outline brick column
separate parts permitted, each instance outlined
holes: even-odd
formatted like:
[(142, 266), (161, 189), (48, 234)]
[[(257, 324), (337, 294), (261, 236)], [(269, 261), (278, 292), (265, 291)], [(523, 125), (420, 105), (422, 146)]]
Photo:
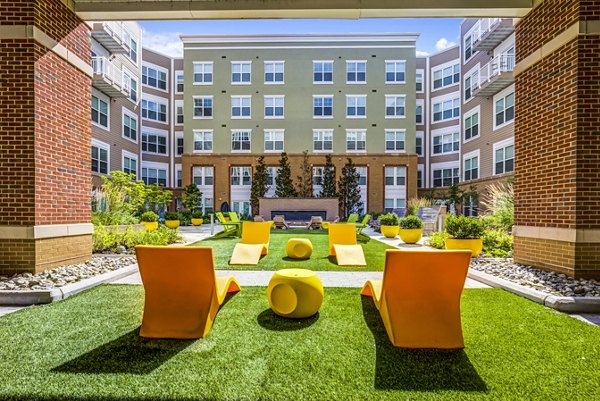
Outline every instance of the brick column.
[(587, 1), (545, 0), (517, 24), (516, 31), (517, 58), (516, 75), (515, 168), (515, 261), (564, 273), (570, 276), (600, 278), (600, 1)]
[(89, 28), (60, 0), (28, 0), (12, 1), (0, 0), (0, 113), (0, 274), (27, 271), (38, 271), (62, 264), (87, 260), (91, 255), (90, 192), (91, 184), (90, 161), (90, 96), (91, 80)]

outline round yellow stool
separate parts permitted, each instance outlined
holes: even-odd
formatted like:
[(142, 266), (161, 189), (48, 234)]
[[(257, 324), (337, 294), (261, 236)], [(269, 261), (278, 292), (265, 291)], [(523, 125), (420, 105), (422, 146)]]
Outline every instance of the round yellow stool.
[(313, 248), (312, 244), (310, 240), (305, 238), (292, 238), (287, 241), (286, 246), (286, 253), (289, 258), (298, 259), (307, 259), (311, 256)]
[(280, 316), (290, 318), (304, 318), (309, 317), (317, 313), (322, 303), (324, 295), (324, 291), (321, 281), (314, 271), (303, 269), (284, 269), (275, 272), (270, 280), (267, 291), (268, 302), (273, 312)]

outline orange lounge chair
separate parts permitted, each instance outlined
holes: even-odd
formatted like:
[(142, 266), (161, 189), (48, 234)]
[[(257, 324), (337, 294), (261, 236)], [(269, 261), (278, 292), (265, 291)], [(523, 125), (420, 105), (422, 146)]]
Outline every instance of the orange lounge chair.
[(241, 240), (234, 248), (229, 264), (248, 265), (257, 265), (261, 256), (268, 254), (268, 248), (270, 240), (270, 232), (273, 222), (269, 221), (267, 222), (243, 222), (242, 229), (242, 235)]
[(152, 246), (135, 246), (136, 254), (145, 293), (145, 300), (143, 317), (140, 333), (141, 337), (157, 338), (195, 339), (204, 337), (210, 329), (220, 306), (228, 293), (241, 291), (238, 282), (232, 277), (216, 277), (214, 267), (213, 252), (211, 247), (174, 247)]
[(328, 230), (328, 234), (330, 253), (331, 256), (336, 256), (337, 264), (341, 266), (365, 266), (366, 262), (363, 250), (361, 246), (357, 244), (357, 237), (355, 224), (341, 224), (330, 224)]
[(403, 250), (386, 250), (385, 266), (382, 280), (368, 280), (360, 294), (372, 297), (384, 323), (389, 338), (394, 346), (406, 348), (425, 348), (448, 349), (465, 348), (461, 325), (460, 310), (460, 300), (471, 258), (471, 251), (425, 251)]

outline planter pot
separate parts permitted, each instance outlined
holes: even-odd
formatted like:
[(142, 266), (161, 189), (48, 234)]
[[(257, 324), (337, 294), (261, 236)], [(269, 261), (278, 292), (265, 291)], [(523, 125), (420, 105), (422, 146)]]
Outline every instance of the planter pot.
[(397, 225), (391, 226), (381, 225), (380, 229), (382, 234), (387, 238), (394, 238), (398, 235), (399, 231), (399, 226)]
[(143, 225), (145, 225), (146, 231), (149, 232), (155, 231), (158, 227), (158, 222), (142, 222)]
[(404, 243), (409, 244), (416, 244), (422, 237), (423, 230), (422, 228), (412, 229), (404, 229), (400, 228), (399, 233), (400, 238)]
[(195, 226), (199, 226), (203, 224), (203, 219), (201, 218), (192, 218), (191, 221), (192, 225)]
[(476, 257), (480, 255), (482, 251), (483, 246), (482, 239), (461, 239), (449, 238), (445, 240), (445, 249), (452, 250), (470, 250), (472, 253), (472, 257)]
[(178, 220), (165, 220), (165, 224), (168, 228), (173, 229), (175, 229), (179, 227), (180, 225), (180, 221)]

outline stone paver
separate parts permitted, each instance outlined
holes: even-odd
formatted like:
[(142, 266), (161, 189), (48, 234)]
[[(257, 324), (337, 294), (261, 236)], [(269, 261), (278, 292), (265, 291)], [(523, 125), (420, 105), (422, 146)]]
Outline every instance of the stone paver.
[(0, 317), (19, 310), (24, 308), (25, 307), (15, 306), (0, 306)]

